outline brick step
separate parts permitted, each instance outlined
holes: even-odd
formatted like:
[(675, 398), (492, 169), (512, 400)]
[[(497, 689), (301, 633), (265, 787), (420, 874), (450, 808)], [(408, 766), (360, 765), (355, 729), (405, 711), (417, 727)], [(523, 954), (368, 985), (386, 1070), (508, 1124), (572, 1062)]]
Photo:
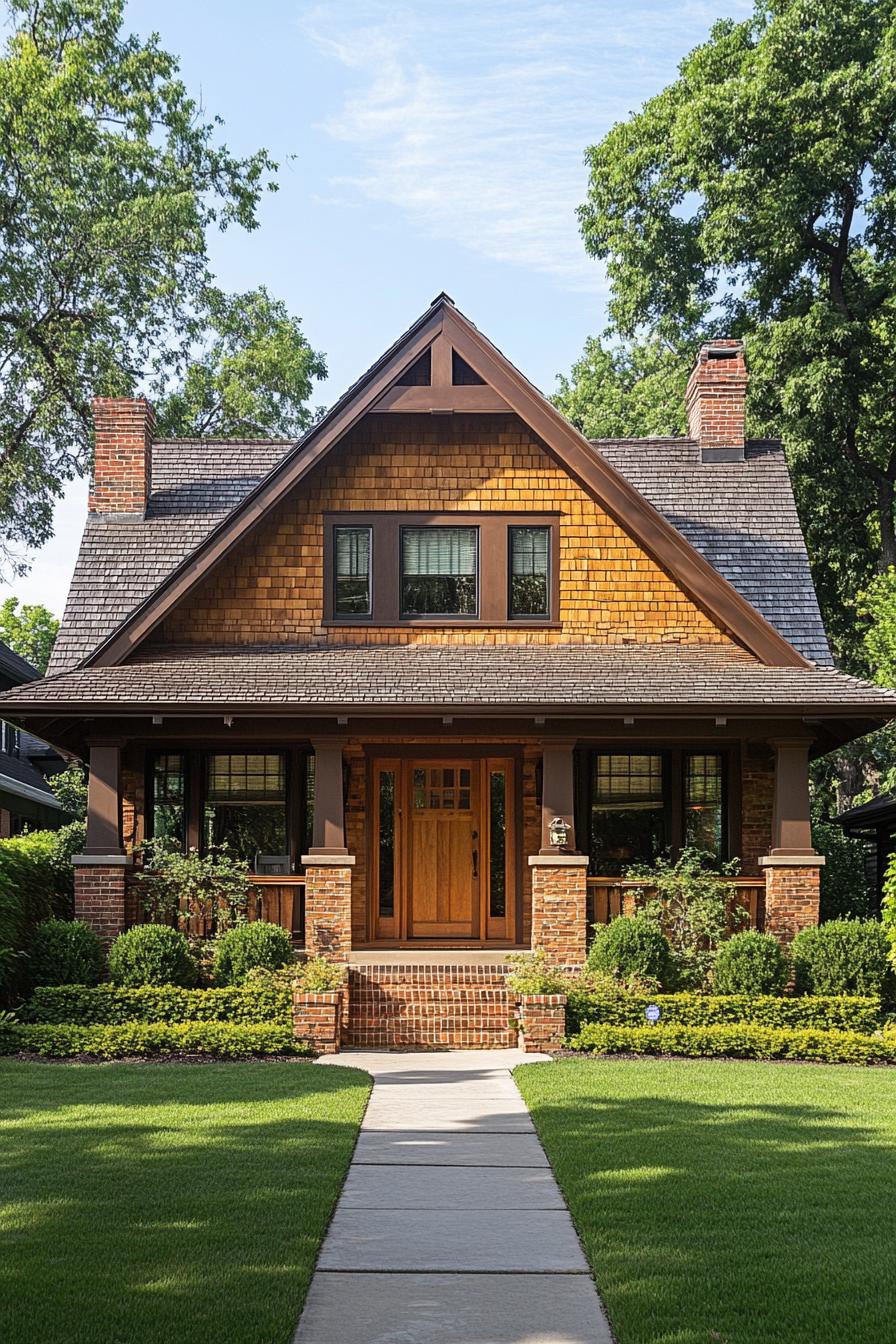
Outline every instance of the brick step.
[(516, 1045), (516, 1030), (509, 1024), (515, 1008), (515, 998), (507, 989), (502, 969), (492, 964), (394, 964), (349, 966), (349, 1008), (345, 1044), (356, 1047), (403, 1048), (502, 1048)]

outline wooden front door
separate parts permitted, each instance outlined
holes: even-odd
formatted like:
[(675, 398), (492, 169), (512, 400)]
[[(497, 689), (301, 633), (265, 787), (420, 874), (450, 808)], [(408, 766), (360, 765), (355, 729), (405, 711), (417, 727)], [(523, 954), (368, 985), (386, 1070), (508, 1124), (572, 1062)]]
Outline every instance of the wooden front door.
[(513, 941), (515, 926), (514, 760), (480, 756), (374, 760), (371, 779), (370, 926), (372, 941), (431, 943)]

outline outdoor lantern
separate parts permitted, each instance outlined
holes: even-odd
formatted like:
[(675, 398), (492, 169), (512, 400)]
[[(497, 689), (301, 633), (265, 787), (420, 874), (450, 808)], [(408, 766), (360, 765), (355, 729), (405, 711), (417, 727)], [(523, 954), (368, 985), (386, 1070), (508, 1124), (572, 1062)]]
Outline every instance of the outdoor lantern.
[(559, 849), (566, 846), (568, 834), (571, 826), (561, 817), (554, 817), (551, 821), (548, 828), (549, 839), (551, 846)]

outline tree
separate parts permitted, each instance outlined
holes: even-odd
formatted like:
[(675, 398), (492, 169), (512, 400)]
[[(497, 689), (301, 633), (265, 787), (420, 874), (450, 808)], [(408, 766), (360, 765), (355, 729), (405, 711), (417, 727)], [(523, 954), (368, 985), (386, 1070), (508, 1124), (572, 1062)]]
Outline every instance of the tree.
[(826, 611), (845, 659), (862, 666), (849, 605), (874, 571), (896, 564), (896, 142), (896, 16), (892, 0), (759, 0), (749, 20), (718, 22), (707, 41), (681, 62), (678, 79), (588, 151), (591, 182), (579, 219), (588, 251), (605, 260), (612, 288), (610, 311), (615, 334), (626, 340), (649, 334), (674, 344), (693, 330), (746, 336), (751, 373), (751, 409), (757, 423), (780, 430), (785, 440)]
[(0, 639), (39, 671), (45, 673), (59, 627), (59, 621), (48, 608), (39, 604), (26, 604), (19, 608), (19, 599), (10, 596), (0, 604)]
[(682, 434), (686, 432), (685, 391), (690, 368), (693, 363), (693, 346), (653, 339), (614, 343), (612, 332), (607, 332), (604, 340), (589, 337), (582, 356), (573, 366), (569, 379), (561, 375), (554, 403), (587, 438), (634, 437)]
[(218, 142), (218, 121), (209, 121), (179, 79), (177, 60), (152, 37), (145, 41), (121, 33), (123, 0), (8, 0), (8, 35), (0, 56), (0, 553), (21, 572), (16, 546), (39, 546), (51, 535), (53, 501), (67, 480), (86, 470), (91, 448), (91, 395), (128, 395), (153, 362), (157, 370), (182, 368), (204, 324), (204, 305), (210, 288), (205, 235), (234, 224), (253, 230), (261, 192), (272, 188), (275, 166), (263, 150), (239, 159)]
[(326, 377), (324, 357), (310, 348), (298, 318), (290, 316), (283, 302), (273, 299), (263, 287), (245, 294), (229, 295), (210, 287), (205, 303), (209, 330), (204, 346), (194, 357), (179, 384), (156, 403), (158, 432), (166, 437), (237, 436), (297, 437), (310, 423), (312, 416), (306, 404), (312, 392), (312, 379)]

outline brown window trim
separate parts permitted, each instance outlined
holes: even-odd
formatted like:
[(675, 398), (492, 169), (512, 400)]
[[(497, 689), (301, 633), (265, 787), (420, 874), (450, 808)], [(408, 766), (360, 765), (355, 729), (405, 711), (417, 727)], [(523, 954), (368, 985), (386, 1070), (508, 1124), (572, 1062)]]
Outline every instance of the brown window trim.
[[(323, 624), (334, 627), (491, 627), (552, 629), (559, 627), (559, 548), (560, 520), (558, 514), (493, 512), (479, 513), (460, 510), (450, 513), (370, 512), (324, 513), (324, 581)], [(467, 526), (479, 529), (478, 615), (465, 617), (457, 615), (403, 618), (400, 613), (400, 528), (418, 526)], [(549, 527), (551, 532), (550, 561), (551, 610), (548, 617), (527, 616), (511, 619), (509, 611), (509, 530), (513, 526)], [(338, 526), (370, 526), (372, 533), (371, 615), (337, 616), (334, 611), (334, 529)]]

